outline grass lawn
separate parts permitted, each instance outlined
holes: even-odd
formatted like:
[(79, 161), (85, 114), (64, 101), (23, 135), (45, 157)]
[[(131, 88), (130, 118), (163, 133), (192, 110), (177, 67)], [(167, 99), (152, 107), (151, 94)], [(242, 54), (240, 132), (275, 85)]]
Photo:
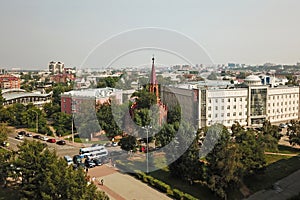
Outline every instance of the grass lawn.
[(0, 191), (0, 200), (14, 200), (19, 199), (18, 194), (18, 192), (14, 190), (2, 188), (1, 186)]
[(278, 153), (291, 154), (300, 154), (300, 149), (295, 148), (290, 146), (280, 145), (278, 145)]
[(170, 172), (165, 168), (165, 169), (158, 170), (150, 173), (151, 176), (168, 184), (173, 188), (176, 188), (186, 193), (190, 194), (195, 197), (199, 199), (217, 199), (209, 189), (205, 186), (200, 183), (196, 183), (192, 185), (191, 185), (188, 183), (178, 179), (174, 178), (170, 176)]
[[(182, 181), (182, 180), (171, 177), (170, 173), (167, 167), (166, 166), (166, 160), (164, 156), (158, 156), (153, 159), (154, 165), (155, 163), (156, 168), (162, 168), (160, 169), (155, 171), (150, 172), (149, 175), (156, 179), (157, 179), (164, 182), (172, 187), (172, 189), (178, 189), (185, 193), (187, 193), (199, 199), (218, 199), (206, 186), (200, 183), (195, 183), (191, 185), (187, 182)], [(142, 160), (138, 160), (126, 162), (127, 167), (134, 166), (135, 168), (146, 169), (145, 160), (146, 159), (140, 159)], [(124, 159), (121, 163), (125, 164)], [(150, 170), (151, 171), (151, 167)]]
[[(272, 184), (281, 179), (300, 169), (300, 157), (294, 156), (296, 157), (291, 157), (285, 158), (281, 156), (273, 155), (266, 155), (270, 164), (267, 167), (265, 172), (260, 174), (253, 175), (249, 177), (244, 178), (244, 182), (253, 193), (255, 192), (272, 186)], [(278, 159), (277, 161), (275, 160)]]
[(266, 154), (265, 156), (267, 164), (268, 165), (269, 165), (283, 159), (287, 159), (292, 157), (291, 156), (281, 155), (276, 155)]

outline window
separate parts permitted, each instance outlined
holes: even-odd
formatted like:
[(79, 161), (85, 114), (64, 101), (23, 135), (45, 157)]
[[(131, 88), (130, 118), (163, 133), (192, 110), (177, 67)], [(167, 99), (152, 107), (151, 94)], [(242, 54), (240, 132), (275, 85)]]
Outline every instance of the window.
[(234, 111), (233, 116), (236, 116), (236, 112), (235, 113)]
[(224, 99), (222, 99), (222, 103), (224, 103)]
[(208, 114), (208, 118), (211, 118), (211, 114)]
[(227, 116), (230, 117), (230, 113), (227, 113)]
[(218, 110), (218, 106), (215, 106), (215, 110)]
[(224, 106), (222, 106), (221, 109), (224, 110)]
[(236, 98), (234, 98), (234, 102), (236, 102)]
[(242, 100), (244, 99), (240, 98), (240, 102), (242, 102)]
[(230, 98), (228, 98), (228, 102), (230, 102)]
[(239, 116), (242, 116), (242, 112), (239, 112)]
[(218, 103), (218, 99), (215, 99), (215, 102)]
[(209, 100), (209, 103), (211, 103), (211, 99), (209, 98), (208, 102)]
[(215, 114), (215, 118), (219, 117), (218, 116), (218, 114)]
[(208, 110), (209, 111), (211, 111), (211, 107), (209, 105)]
[(221, 113), (221, 117), (224, 117), (224, 113)]
[(230, 106), (228, 104), (227, 109), (230, 109)]
[(236, 109), (236, 105), (235, 106), (234, 104), (233, 109)]

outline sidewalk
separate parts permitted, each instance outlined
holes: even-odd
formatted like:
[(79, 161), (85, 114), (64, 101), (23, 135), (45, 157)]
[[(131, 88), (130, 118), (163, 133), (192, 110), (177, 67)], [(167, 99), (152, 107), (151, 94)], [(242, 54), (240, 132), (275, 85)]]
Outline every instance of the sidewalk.
[(262, 190), (257, 192), (249, 197), (247, 200), (281, 200), (288, 199), (294, 196), (299, 194), (300, 190), (300, 170), (297, 171), (282, 179), (278, 181), (273, 185), (275, 185), (274, 189)]
[[(126, 174), (119, 173), (115, 168), (110, 167), (104, 164), (103, 166), (90, 169), (88, 173), (89, 177), (95, 177), (97, 181), (96, 182), (98, 188), (104, 191), (108, 194), (111, 199), (120, 200), (130, 199), (135, 200), (133, 199), (150, 200), (156, 199), (165, 200), (172, 200), (168, 196), (137, 180), (133, 177)], [(100, 185), (98, 181), (102, 179), (104, 180), (104, 186)]]

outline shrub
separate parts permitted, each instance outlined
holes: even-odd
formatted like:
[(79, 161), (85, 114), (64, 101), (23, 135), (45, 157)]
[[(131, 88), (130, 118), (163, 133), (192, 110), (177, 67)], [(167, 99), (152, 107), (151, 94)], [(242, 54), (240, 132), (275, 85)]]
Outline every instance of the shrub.
[(184, 199), (187, 200), (198, 200), (198, 199), (189, 194), (185, 193), (184, 195)]
[(184, 195), (185, 194), (181, 191), (177, 189), (174, 189), (173, 192), (173, 196), (177, 199), (182, 200)]

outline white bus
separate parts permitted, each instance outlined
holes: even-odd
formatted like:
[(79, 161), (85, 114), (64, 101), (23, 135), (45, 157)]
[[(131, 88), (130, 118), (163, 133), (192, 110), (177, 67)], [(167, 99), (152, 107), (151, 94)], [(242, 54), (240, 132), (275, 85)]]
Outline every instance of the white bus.
[(106, 156), (108, 156), (108, 151), (105, 149), (99, 151), (95, 151), (91, 153), (89, 154), (91, 155), (86, 156), (91, 159), (100, 158)]
[(93, 147), (81, 148), (79, 151), (80, 156), (83, 157), (88, 156), (92, 153), (97, 151), (106, 150), (104, 146), (97, 146)]

